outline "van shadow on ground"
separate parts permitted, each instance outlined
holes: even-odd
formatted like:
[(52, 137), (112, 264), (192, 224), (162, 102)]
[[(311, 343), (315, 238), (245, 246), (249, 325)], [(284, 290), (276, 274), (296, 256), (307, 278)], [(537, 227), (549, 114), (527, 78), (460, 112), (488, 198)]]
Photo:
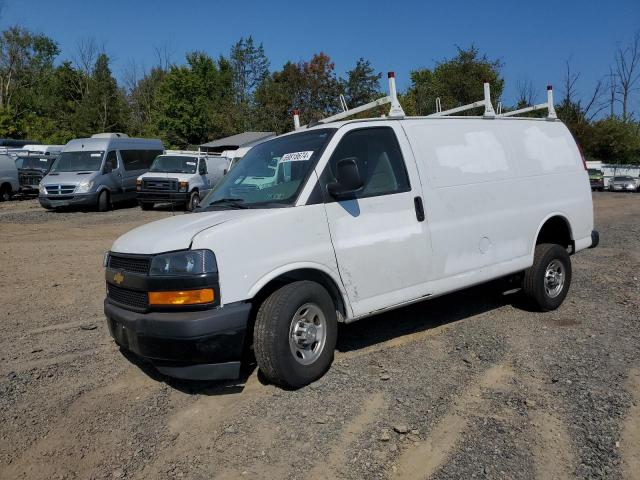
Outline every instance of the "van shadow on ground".
[[(469, 318), (506, 305), (527, 309), (527, 305), (519, 291), (511, 291), (512, 286), (507, 284), (503, 279), (430, 300), (426, 300), (352, 323), (339, 325), (338, 339), (336, 348), (337, 352), (346, 352), (355, 351), (379, 344), (395, 338), (426, 331), (440, 326)], [(159, 373), (151, 364), (128, 352), (120, 350), (124, 357), (136, 365), (149, 377), (159, 382), (163, 382), (171, 387), (188, 394), (211, 395), (222, 395), (242, 392), (245, 384), (256, 368), (255, 362), (252, 358), (244, 365), (241, 377), (237, 380), (225, 381), (189, 381), (170, 378)], [(258, 380), (265, 382), (258, 371)]]

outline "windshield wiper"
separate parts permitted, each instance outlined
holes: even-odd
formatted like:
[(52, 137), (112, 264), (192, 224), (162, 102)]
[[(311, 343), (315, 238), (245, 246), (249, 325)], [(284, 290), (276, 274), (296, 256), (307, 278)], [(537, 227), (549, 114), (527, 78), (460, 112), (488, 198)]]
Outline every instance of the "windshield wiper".
[(88, 174), (94, 173), (91, 171), (79, 171), (81, 172), (76, 172), (77, 175)]
[(250, 208), (244, 204), (244, 199), (238, 198), (221, 198), (223, 199), (216, 200), (210, 203), (205, 207), (198, 207), (198, 210), (207, 210), (211, 207), (228, 207), (232, 208), (245, 209)]

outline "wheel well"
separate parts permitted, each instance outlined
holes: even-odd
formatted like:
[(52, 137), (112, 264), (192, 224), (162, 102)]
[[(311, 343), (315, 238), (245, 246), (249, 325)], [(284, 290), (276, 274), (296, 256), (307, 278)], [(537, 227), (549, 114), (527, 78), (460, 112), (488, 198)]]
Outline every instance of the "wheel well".
[(6, 182), (5, 182), (0, 185), (0, 191), (4, 191), (7, 189), (10, 191), (12, 191), (12, 187), (10, 183)]
[(319, 270), (311, 269), (299, 269), (282, 274), (268, 282), (254, 297), (252, 302), (257, 310), (264, 299), (276, 290), (287, 284), (297, 281), (306, 280), (313, 281), (323, 286), (327, 291), (331, 297), (338, 312), (344, 317), (346, 316), (346, 307), (341, 292), (331, 277), (327, 274)]
[(555, 216), (548, 219), (543, 225), (538, 234), (536, 241), (536, 245), (544, 243), (549, 243), (561, 245), (566, 248), (574, 248), (574, 244), (572, 239), (570, 227), (568, 221), (564, 218), (560, 216)]

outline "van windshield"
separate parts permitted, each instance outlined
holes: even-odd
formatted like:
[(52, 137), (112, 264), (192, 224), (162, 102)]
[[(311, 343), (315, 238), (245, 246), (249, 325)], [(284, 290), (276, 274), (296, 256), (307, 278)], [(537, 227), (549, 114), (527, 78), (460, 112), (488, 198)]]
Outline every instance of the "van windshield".
[(287, 206), (293, 204), (316, 162), (336, 129), (319, 129), (310, 131), (297, 133), (270, 140), (253, 147), (222, 179), (218, 185), (202, 201), (200, 210), (226, 207), (249, 208), (263, 206)]
[(149, 171), (152, 172), (195, 174), (197, 165), (197, 158), (190, 156), (160, 155), (153, 162)]
[(49, 157), (25, 156), (21, 156), (16, 159), (15, 163), (18, 169), (34, 169), (43, 171), (47, 171), (55, 159), (56, 157), (53, 156)]
[(101, 167), (104, 151), (78, 151), (74, 152), (62, 152), (53, 165), (50, 172), (52, 173), (65, 172), (81, 172), (86, 171), (91, 172), (98, 171)]

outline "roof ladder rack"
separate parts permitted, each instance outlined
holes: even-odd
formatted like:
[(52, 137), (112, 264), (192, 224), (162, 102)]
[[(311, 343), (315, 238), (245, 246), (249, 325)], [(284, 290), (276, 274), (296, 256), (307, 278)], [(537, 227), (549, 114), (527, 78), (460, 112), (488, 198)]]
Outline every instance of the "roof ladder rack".
[[(388, 72), (389, 88), (389, 95), (386, 96), (361, 106), (345, 110), (332, 116), (319, 120), (318, 123), (327, 123), (344, 119), (361, 112), (369, 110), (385, 104), (390, 104), (390, 109), (388, 115), (391, 118), (403, 118), (405, 114), (398, 100), (395, 82), (395, 76), (394, 72)], [(299, 114), (298, 110), (294, 110), (294, 126), (296, 130), (300, 128), (299, 123)], [(341, 104), (342, 108), (346, 107), (346, 101), (343, 103), (344, 97), (341, 97)]]
[(555, 111), (553, 99), (553, 90), (551, 85), (547, 85), (547, 102), (540, 104), (534, 105), (520, 109), (508, 112), (498, 114), (498, 117), (509, 117), (541, 109), (548, 109), (547, 119), (557, 119), (556, 111)]
[(492, 118), (496, 116), (495, 112), (491, 103), (490, 96), (490, 86), (488, 82), (484, 82), (483, 86), (484, 88), (484, 99), (465, 105), (442, 111), (441, 106), (440, 99), (436, 98), (436, 112), (426, 116), (433, 117), (444, 116), (453, 114), (473, 109), (484, 106), (485, 110), (483, 116), (487, 118)]

